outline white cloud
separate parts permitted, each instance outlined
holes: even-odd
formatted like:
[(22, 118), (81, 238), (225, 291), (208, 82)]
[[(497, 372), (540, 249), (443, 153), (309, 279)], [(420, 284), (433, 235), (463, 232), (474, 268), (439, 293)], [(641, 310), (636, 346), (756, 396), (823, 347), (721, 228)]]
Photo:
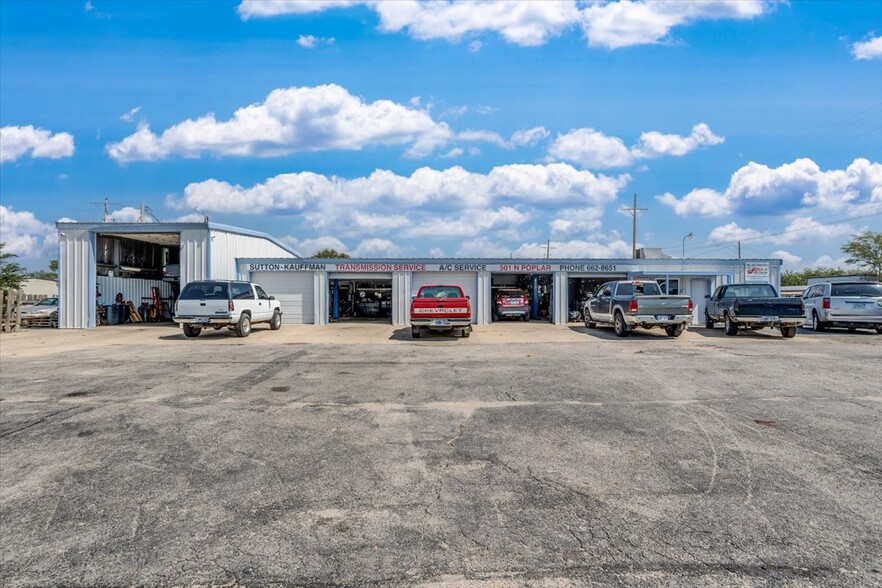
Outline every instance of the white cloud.
[(802, 259), (801, 257), (784, 250), (778, 250), (772, 252), (771, 256), (774, 258), (780, 258), (784, 263), (784, 268), (789, 269), (799, 264)]
[(136, 114), (140, 112), (142, 108), (141, 106), (136, 106), (120, 116), (120, 120), (127, 122), (132, 122)]
[[(557, 241), (551, 240), (551, 258), (630, 258), (632, 254), (631, 244), (621, 240), (602, 243), (584, 240)], [(542, 241), (537, 243), (524, 243), (513, 252), (515, 257), (532, 258), (545, 258), (547, 243)]]
[(854, 43), (852, 46), (852, 53), (855, 58), (859, 60), (867, 60), (882, 59), (882, 36), (874, 37), (866, 41)]
[(534, 145), (539, 142), (547, 138), (550, 134), (543, 126), (539, 126), (528, 129), (516, 131), (512, 135), (510, 140), (513, 145), (520, 146)]
[(315, 48), (319, 45), (323, 44), (328, 45), (334, 45), (335, 41), (334, 37), (325, 38), (327, 37), (317, 37), (313, 35), (300, 35), (297, 40), (297, 44), (304, 48), (311, 49)]
[(646, 132), (641, 135), (639, 143), (634, 149), (634, 156), (640, 158), (653, 158), (666, 155), (671, 156), (683, 156), (700, 147), (720, 144), (724, 142), (724, 137), (715, 135), (705, 123), (701, 123), (694, 126), (690, 135), (685, 137), (674, 134), (664, 134), (656, 131)]
[(129, 223), (144, 222), (149, 223), (154, 221), (149, 214), (144, 214), (143, 219), (140, 209), (127, 206), (111, 212), (108, 216), (108, 222)]
[(451, 2), (416, 0), (393, 2), (374, 0), (292, 0), (243, 0), (237, 9), (243, 19), (310, 13), (362, 4), (375, 11), (379, 17), (379, 29), (384, 32), (407, 32), (411, 37), (422, 40), (442, 39), (452, 42), (482, 34), (497, 33), (510, 43), (522, 46), (538, 46), (576, 26), (581, 26), (589, 45), (614, 49), (627, 46), (663, 42), (673, 28), (702, 20), (735, 19), (740, 20), (756, 18), (769, 11), (774, 2), (763, 0), (736, 0), (581, 2), (570, 0), (528, 0), (515, 3), (486, 0)]
[(715, 228), (710, 232), (709, 241), (717, 243), (743, 241), (749, 240), (758, 243), (772, 243), (778, 245), (786, 245), (798, 242), (819, 242), (854, 233), (856, 229), (848, 223), (824, 224), (810, 217), (795, 217), (790, 220), (783, 230), (765, 231), (742, 227), (733, 222)]
[(550, 227), (552, 236), (559, 237), (565, 237), (577, 233), (586, 234), (595, 232), (600, 229), (601, 225), (600, 219), (602, 215), (603, 210), (599, 208), (586, 208), (582, 209), (563, 209), (557, 212), (556, 217), (550, 221)]
[(458, 211), (464, 208), (486, 208), (495, 203), (533, 203), (562, 204), (578, 202), (584, 205), (601, 206), (616, 199), (618, 191), (628, 183), (631, 177), (625, 174), (615, 178), (576, 169), (566, 164), (550, 164), (542, 165), (515, 164), (495, 167), (487, 174), (472, 173), (458, 166), (442, 170), (419, 168), (411, 176), (400, 176), (388, 170), (378, 170), (366, 177), (347, 179), (306, 172), (279, 175), (248, 188), (213, 179), (189, 184), (180, 200), (170, 199), (169, 205), (177, 208), (210, 211), (258, 214), (271, 210), (302, 210), (315, 207), (317, 214), (336, 209), (358, 210), (401, 209), (431, 205), (434, 210), (442, 207)]
[(432, 248), (429, 252), (429, 257), (434, 258), (445, 258), (446, 256), (445, 252), (441, 249), (436, 247), (437, 248)]
[(657, 200), (672, 208), (676, 214), (683, 216), (691, 215), (718, 216), (735, 212), (746, 214), (779, 214), (812, 207), (828, 210), (855, 213), (876, 208), (882, 203), (882, 165), (862, 158), (856, 159), (845, 169), (822, 171), (817, 164), (810, 159), (805, 158), (774, 168), (752, 162), (742, 167), (733, 174), (723, 194), (710, 189), (696, 189), (679, 200), (671, 194), (656, 196)]
[(483, 47), (483, 43), (479, 40), (472, 40), (468, 46), (468, 50), (472, 53), (478, 53), (481, 49)]
[(84, 11), (88, 13), (89, 12), (91, 12), (95, 10), (94, 6), (90, 0), (87, 0), (87, 1), (84, 6)]
[(514, 251), (486, 237), (475, 238), (462, 241), (455, 253), (455, 257), (460, 258), (499, 258), (508, 257)]
[(616, 49), (628, 46), (659, 43), (664, 41), (674, 27), (685, 25), (698, 21), (728, 19), (743, 20), (756, 18), (768, 12), (775, 3), (762, 0), (647, 1), (626, 1), (590, 4), (581, 12), (583, 30), (590, 46)]
[(829, 255), (822, 255), (813, 263), (811, 267), (820, 267), (842, 269), (848, 269), (849, 267), (846, 261), (847, 257), (843, 256), (838, 258), (834, 258)]
[(54, 226), (38, 220), (31, 211), (16, 211), (9, 207), (0, 204), (0, 242), (4, 243), (4, 253), (12, 253), (22, 257), (36, 257), (47, 251), (57, 243), (57, 232)]
[(229, 121), (218, 121), (213, 114), (181, 122), (156, 135), (144, 124), (136, 132), (119, 142), (107, 146), (108, 155), (119, 162), (165, 159), (172, 156), (195, 158), (202, 155), (275, 157), (298, 152), (336, 149), (357, 150), (373, 145), (410, 145), (408, 155), (424, 156), (449, 140), (453, 135), (447, 124), (434, 121), (425, 111), (417, 110), (386, 100), (369, 103), (351, 94), (344, 88), (334, 84), (315, 87), (297, 87), (273, 90), (263, 103), (253, 104), (237, 110)]
[(352, 252), (355, 257), (395, 257), (400, 255), (402, 250), (393, 242), (387, 239), (374, 238), (361, 241)]
[(186, 214), (172, 219), (167, 222), (192, 223), (204, 223), (206, 220), (206, 216), (197, 212)]
[(690, 216), (694, 215), (707, 216), (722, 216), (732, 213), (733, 203), (724, 195), (712, 189), (695, 189), (681, 199), (677, 199), (674, 195), (667, 193), (655, 197), (658, 201), (672, 208), (678, 216)]
[(464, 152), (463, 148), (456, 147), (451, 149), (451, 150), (440, 156), (443, 158), (456, 158), (462, 156)]
[(553, 158), (559, 160), (573, 161), (585, 168), (602, 169), (627, 166), (633, 163), (633, 155), (620, 138), (608, 136), (599, 131), (589, 128), (580, 128), (558, 136), (549, 148), (548, 153)]
[(305, 257), (309, 257), (324, 249), (333, 249), (339, 252), (348, 253), (349, 249), (347, 245), (337, 238), (332, 236), (322, 236), (302, 240), (292, 236), (282, 238), (283, 242), (290, 246), (301, 255)]
[(714, 134), (705, 123), (699, 123), (693, 127), (691, 134), (686, 137), (674, 134), (665, 134), (655, 131), (641, 133), (639, 142), (630, 148), (618, 137), (610, 136), (591, 128), (579, 128), (559, 135), (548, 149), (549, 160), (573, 161), (586, 168), (601, 169), (630, 166), (639, 160), (667, 156), (683, 156), (698, 148), (722, 143), (725, 139)]
[(474, 142), (485, 142), (493, 144), (505, 149), (510, 149), (512, 145), (496, 132), (483, 130), (467, 130), (458, 133), (456, 137), (458, 140)]
[(54, 134), (50, 131), (30, 126), (7, 126), (0, 128), (0, 163), (14, 161), (30, 153), (31, 158), (45, 158), (56, 159), (73, 156), (75, 150), (74, 139), (71, 134), (63, 132)]
[(472, 210), (463, 215), (441, 218), (432, 218), (404, 230), (403, 236), (409, 238), (419, 237), (454, 238), (473, 237), (489, 231), (519, 227), (524, 224), (530, 219), (530, 215), (513, 207), (502, 207), (498, 209)]

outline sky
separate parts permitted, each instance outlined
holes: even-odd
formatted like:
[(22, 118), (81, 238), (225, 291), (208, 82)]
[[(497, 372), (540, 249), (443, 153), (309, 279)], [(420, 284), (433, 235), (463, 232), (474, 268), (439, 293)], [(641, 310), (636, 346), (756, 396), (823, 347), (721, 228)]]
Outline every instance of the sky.
[(787, 269), (845, 265), (841, 245), (860, 229), (882, 230), (882, 1), (762, 1), (460, 2), (311, 0), (307, 2), (266, 0), (171, 2), (107, 1), (17, 2), (0, 2), (0, 241), (30, 269), (44, 269), (57, 255), (56, 220), (101, 221), (106, 198), (114, 222), (136, 221), (142, 202), (149, 210), (148, 220), (217, 222), (270, 233), (306, 257), (327, 246), (361, 257), (544, 257), (627, 258), (631, 256), (631, 216), (623, 210), (638, 196), (638, 246), (656, 247), (673, 257), (735, 258), (741, 242), (742, 256), (782, 258)]

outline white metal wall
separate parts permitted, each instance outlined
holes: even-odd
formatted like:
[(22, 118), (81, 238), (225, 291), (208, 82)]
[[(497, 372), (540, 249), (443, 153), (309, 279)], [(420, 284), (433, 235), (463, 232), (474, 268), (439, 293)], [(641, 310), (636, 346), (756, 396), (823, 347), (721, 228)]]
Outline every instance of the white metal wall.
[(101, 295), (98, 299), (100, 304), (104, 305), (115, 304), (116, 293), (122, 293), (125, 300), (132, 301), (136, 308), (140, 306), (142, 297), (151, 297), (151, 287), (159, 287), (163, 298), (172, 296), (172, 290), (169, 283), (159, 280), (148, 280), (144, 279), (98, 276), (97, 280), (98, 288)]
[(476, 273), (470, 273), (462, 272), (458, 273), (448, 272), (414, 272), (412, 275), (411, 296), (415, 296), (421, 286), (426, 285), (459, 285), (470, 299), (472, 306), (472, 323), (476, 324), (478, 320), (478, 308), (481, 306), (478, 288), (478, 277)]
[(552, 299), (551, 308), (553, 324), (568, 324), (568, 272), (563, 271), (553, 272), (552, 289)]
[(95, 286), (95, 259), (92, 234), (86, 229), (65, 229), (59, 236), (59, 328), (94, 328)]
[(274, 297), (281, 302), (283, 324), (314, 324), (315, 302), (315, 279), (312, 273), (253, 272), (251, 276), (252, 281), (259, 284), (268, 294)]
[(472, 305), (477, 324), (490, 324), (492, 321), (492, 309), (494, 302), (492, 292), (492, 278), (490, 272), (483, 271), (477, 273), (477, 296), (473, 300)]
[(393, 272), (392, 277), (392, 325), (405, 325), (409, 324), (410, 301), (412, 296), (411, 291), (412, 277), (410, 272)]
[(181, 287), (192, 281), (209, 279), (209, 233), (208, 229), (199, 229), (192, 229), (182, 230), (180, 234), (180, 251)]
[(210, 273), (211, 279), (237, 279), (236, 258), (295, 258), (293, 254), (272, 241), (265, 238), (228, 232), (219, 230), (210, 230)]

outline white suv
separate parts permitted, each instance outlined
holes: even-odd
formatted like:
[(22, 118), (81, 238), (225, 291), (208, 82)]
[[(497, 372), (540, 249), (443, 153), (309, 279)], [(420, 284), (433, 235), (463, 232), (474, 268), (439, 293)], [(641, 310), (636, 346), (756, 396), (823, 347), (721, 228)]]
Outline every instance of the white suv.
[(278, 330), (282, 323), (282, 313), (280, 303), (273, 297), (268, 295), (259, 285), (240, 281), (214, 280), (191, 282), (185, 286), (175, 305), (174, 322), (180, 324), (186, 337), (197, 337), (203, 328), (212, 327), (216, 330), (226, 327), (234, 331), (238, 337), (246, 337), (251, 333), (253, 323), (267, 322), (272, 330)]

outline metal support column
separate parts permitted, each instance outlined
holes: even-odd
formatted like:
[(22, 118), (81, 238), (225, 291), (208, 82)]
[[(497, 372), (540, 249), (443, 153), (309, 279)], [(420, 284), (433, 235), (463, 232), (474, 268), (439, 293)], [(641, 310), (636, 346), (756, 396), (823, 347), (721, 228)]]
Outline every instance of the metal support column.
[(539, 282), (539, 276), (536, 274), (532, 274), (532, 319), (539, 319), (539, 294), (538, 290)]
[(333, 281), (333, 318), (334, 322), (339, 322), (339, 280), (335, 278)]

